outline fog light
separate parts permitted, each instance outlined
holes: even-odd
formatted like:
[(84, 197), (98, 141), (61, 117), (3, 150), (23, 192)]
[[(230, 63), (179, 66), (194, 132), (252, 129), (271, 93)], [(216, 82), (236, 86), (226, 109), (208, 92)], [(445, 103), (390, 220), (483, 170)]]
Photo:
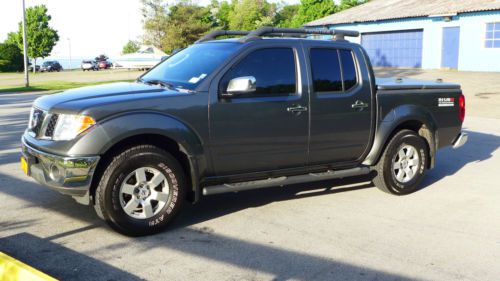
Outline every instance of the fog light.
[(55, 165), (51, 165), (49, 175), (49, 176), (51, 179), (51, 180), (58, 182), (61, 176), (60, 173), (60, 169)]

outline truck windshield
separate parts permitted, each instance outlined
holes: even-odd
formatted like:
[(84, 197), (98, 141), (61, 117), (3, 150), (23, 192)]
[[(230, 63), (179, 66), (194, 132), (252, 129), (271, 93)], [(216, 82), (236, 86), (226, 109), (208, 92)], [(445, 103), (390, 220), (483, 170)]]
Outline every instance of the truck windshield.
[[(173, 55), (141, 77), (140, 80), (146, 83), (154, 81), (155, 84), (171, 85), (174, 89), (182, 89), (193, 90), (209, 75), (231, 55), (235, 53), (242, 45), (234, 42), (219, 42), (215, 43), (211, 43), (195, 44)], [(163, 82), (158, 84), (158, 81)]]

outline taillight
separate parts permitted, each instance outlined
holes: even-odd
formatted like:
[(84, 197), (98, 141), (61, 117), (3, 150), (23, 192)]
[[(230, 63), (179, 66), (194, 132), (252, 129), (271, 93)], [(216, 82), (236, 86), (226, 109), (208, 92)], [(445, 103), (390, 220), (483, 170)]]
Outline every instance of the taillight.
[(463, 94), (462, 93), (459, 97), (458, 104), (459, 102), (459, 118), (461, 122), (463, 122), (465, 117), (465, 98)]

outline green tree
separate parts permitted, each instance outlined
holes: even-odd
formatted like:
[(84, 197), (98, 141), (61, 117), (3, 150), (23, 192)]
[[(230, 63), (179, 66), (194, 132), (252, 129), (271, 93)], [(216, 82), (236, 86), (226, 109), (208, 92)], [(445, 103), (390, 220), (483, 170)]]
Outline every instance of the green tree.
[(23, 60), (23, 55), (16, 42), (10, 42), (8, 38), (4, 43), (0, 43), (0, 72), (17, 71), (22, 71), (24, 67)]
[(294, 18), (297, 14), (300, 6), (298, 5), (286, 5), (277, 11), (275, 18), (275, 26), (279, 27), (288, 28), (297, 27), (293, 25), (293, 20)]
[[(18, 33), (14, 32), (9, 32), (7, 35), (7, 37), (4, 42), (6, 44), (13, 44), (17, 46), (19, 46), (19, 40)], [(22, 38), (20, 39), (22, 40)], [(20, 42), (22, 43), (22, 41)]]
[[(26, 8), (26, 27), (28, 51), (28, 56), (34, 60), (34, 65), (36, 65), (36, 59), (41, 57), (42, 58), (49, 56), (54, 46), (55, 46), (59, 39), (57, 31), (49, 26), (51, 18), (45, 5), (37, 5), (37, 6)], [(22, 33), (22, 24), (20, 21), (17, 36), (17, 42), (19, 49), (23, 50)], [(7, 38), (10, 40), (14, 40), (14, 36), (12, 35), (11, 39)], [(35, 72), (37, 68), (33, 67), (33, 71)]]
[(229, 29), (229, 15), (234, 11), (234, 7), (236, 3), (236, 1), (229, 2), (225, 1), (212, 0), (211, 4), (208, 7), (211, 16), (212, 26), (221, 29)]
[(164, 49), (162, 42), (166, 34), (166, 27), (168, 16), (168, 7), (164, 0), (141, 0), (142, 6), (141, 10), (143, 17), (143, 21), (144, 35), (143, 39), (144, 43), (153, 45), (161, 49)]
[(306, 23), (332, 14), (336, 11), (336, 6), (333, 0), (302, 0), (298, 10), (297, 15), (293, 19), (292, 24), (296, 27), (302, 26)]
[(200, 6), (193, 4), (189, 1), (181, 1), (170, 7), (165, 26), (165, 36), (162, 37), (161, 44), (162, 48), (165, 52), (169, 53), (178, 48), (184, 48), (191, 44), (200, 38), (201, 36), (210, 31), (213, 26), (213, 22), (211, 20), (209, 8)]
[(138, 42), (131, 40), (130, 40), (123, 46), (122, 53), (123, 54), (128, 54), (137, 52), (140, 48), (140, 44)]
[(365, 3), (369, 1), (367, 0), (341, 0), (339, 5), (337, 7), (336, 12), (339, 12)]
[(229, 16), (229, 25), (230, 29), (239, 30), (252, 30), (264, 26), (268, 26), (274, 24), (274, 19), (276, 12), (276, 4), (272, 4), (264, 0), (240, 0), (235, 2), (234, 6), (234, 10)]

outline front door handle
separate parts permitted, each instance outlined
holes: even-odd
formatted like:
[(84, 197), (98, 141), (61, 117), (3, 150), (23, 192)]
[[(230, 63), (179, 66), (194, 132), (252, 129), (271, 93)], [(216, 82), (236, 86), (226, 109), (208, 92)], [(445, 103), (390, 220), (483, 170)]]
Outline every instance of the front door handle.
[(350, 106), (352, 107), (352, 108), (357, 110), (362, 111), (363, 109), (368, 107), (369, 105), (368, 103), (364, 103), (364, 102), (360, 100), (356, 100), (356, 102)]
[(307, 107), (299, 105), (295, 105), (291, 107), (288, 107), (287, 110), (288, 112), (297, 113), (305, 112), (309, 109)]

